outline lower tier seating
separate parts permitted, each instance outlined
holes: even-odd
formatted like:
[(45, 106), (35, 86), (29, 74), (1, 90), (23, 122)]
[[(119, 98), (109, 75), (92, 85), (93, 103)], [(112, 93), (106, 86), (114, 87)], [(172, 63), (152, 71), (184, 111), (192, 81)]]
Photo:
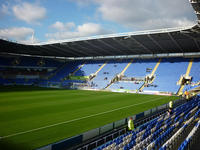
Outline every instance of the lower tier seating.
[[(196, 97), (190, 101), (183, 104), (175, 108), (174, 109), (172, 114), (165, 113), (141, 126), (132, 131), (129, 131), (122, 135), (96, 148), (98, 150), (135, 150), (144, 149), (149, 150), (158, 149), (160, 150), (175, 149), (183, 150), (189, 145), (199, 129), (200, 123), (199, 119), (200, 113), (200, 97)], [(188, 137), (184, 137), (187, 133)]]

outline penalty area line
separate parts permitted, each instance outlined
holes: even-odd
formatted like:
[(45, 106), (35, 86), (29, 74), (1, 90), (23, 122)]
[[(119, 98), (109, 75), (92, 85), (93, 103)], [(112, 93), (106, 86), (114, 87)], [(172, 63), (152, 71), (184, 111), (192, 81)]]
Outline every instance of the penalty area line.
[(37, 131), (44, 129), (51, 128), (49, 127), (54, 127), (56, 126), (65, 124), (77, 121), (84, 119), (93, 117), (109, 113), (123, 109), (128, 108), (139, 105), (151, 102), (156, 101), (163, 98), (164, 97), (159, 97), (161, 98), (158, 98), (148, 101), (140, 103), (135, 104), (122, 107), (118, 108), (103, 112), (99, 113), (86, 116), (70, 120), (54, 124), (41, 127), (29, 130), (16, 133), (5, 136), (0, 137), (0, 140), (3, 139), (16, 136), (32, 132)]

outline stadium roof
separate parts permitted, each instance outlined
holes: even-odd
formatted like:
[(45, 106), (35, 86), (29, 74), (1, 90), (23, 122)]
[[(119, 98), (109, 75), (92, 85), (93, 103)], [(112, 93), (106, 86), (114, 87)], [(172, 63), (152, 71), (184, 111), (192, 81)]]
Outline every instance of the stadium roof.
[(0, 39), (0, 53), (3, 54), (32, 55), (41, 56), (68, 57), (86, 57), (109, 56), (119, 56), (130, 55), (153, 54), (180, 53), (188, 53), (195, 52), (200, 53), (200, 0), (190, 0), (198, 19), (198, 24), (190, 27), (173, 28), (154, 30), (145, 31), (139, 32), (133, 32), (117, 34), (104, 35), (88, 37), (71, 39), (44, 43), (40, 43), (29, 45), (22, 44)]

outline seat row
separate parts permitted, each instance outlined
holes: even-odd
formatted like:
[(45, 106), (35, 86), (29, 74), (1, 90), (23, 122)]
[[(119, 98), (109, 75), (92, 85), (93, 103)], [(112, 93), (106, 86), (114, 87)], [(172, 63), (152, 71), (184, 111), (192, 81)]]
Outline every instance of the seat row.
[(200, 101), (199, 103), (200, 97), (195, 97), (197, 98), (194, 98), (190, 101), (179, 106), (175, 108), (173, 114), (168, 116), (167, 112), (152, 120), (142, 125), (133, 131), (130, 131), (120, 136), (115, 139), (108, 142), (97, 148), (97, 150), (107, 150), (114, 149), (126, 150), (149, 149), (147, 150), (154, 149), (159, 149), (163, 150), (167, 148), (168, 148), (168, 146), (181, 132), (182, 131), (196, 119), (200, 114)]

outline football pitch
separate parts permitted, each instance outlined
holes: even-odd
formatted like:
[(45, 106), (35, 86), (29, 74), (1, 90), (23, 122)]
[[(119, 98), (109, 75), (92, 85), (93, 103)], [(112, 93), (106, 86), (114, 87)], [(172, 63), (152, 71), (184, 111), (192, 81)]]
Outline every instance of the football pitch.
[(26, 87), (21, 86), (19, 87), (0, 87), (0, 149), (3, 147), (9, 149), (33, 149), (50, 144), (87, 131), (107, 124), (144, 111), (169, 102), (171, 100), (177, 99), (177, 97), (134, 94), (122, 93), (104, 92), (92, 91), (70, 90), (44, 89), (46, 88)]

